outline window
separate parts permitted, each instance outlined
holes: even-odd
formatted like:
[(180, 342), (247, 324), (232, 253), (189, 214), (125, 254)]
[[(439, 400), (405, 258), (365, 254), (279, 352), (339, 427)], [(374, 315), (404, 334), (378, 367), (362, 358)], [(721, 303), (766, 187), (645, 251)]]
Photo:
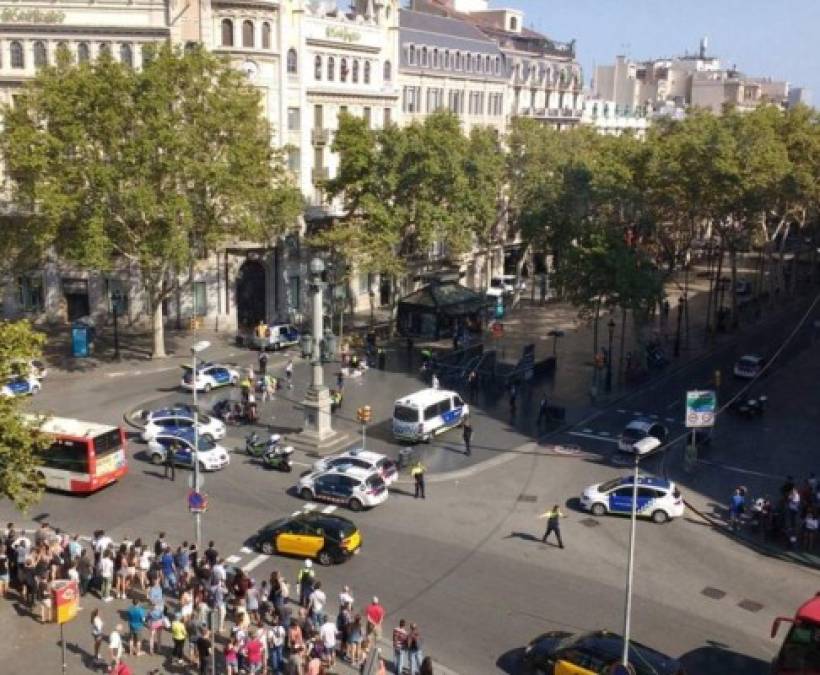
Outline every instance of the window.
[(485, 57), (485, 65), (484, 70), (487, 74), (491, 72), (491, 58), (489, 55)]
[(383, 69), (383, 81), (387, 82), (391, 81), (392, 76), (391, 65), (390, 60), (384, 62)]
[(322, 80), (322, 60), (321, 56), (316, 55), (314, 62), (314, 80)]
[(340, 105), (339, 111), (337, 115), (337, 124), (340, 117), (348, 112), (348, 108), (346, 105), (342, 105), (341, 107)]
[(78, 63), (87, 63), (90, 59), (90, 52), (88, 44), (84, 42), (80, 42), (77, 46), (77, 57)]
[(287, 129), (290, 131), (298, 131), (300, 128), (300, 108), (296, 107), (291, 107), (287, 109)]
[(369, 107), (363, 107), (363, 118), (368, 128), (371, 128), (371, 108)]
[(300, 164), (301, 160), (300, 155), (300, 148), (290, 147), (287, 152), (287, 161), (288, 169), (292, 172), (298, 174), (300, 170)]
[(494, 71), (495, 69), (495, 74), (499, 74), (500, 72), (500, 58), (496, 56), (495, 61), (495, 66)]
[(87, 458), (87, 443), (79, 441), (62, 440), (53, 442), (49, 449), (44, 453), (43, 460), (44, 466), (56, 469), (81, 473), (87, 473), (89, 469)]
[(473, 66), (473, 56), (470, 54), (466, 54), (465, 57), (465, 68), (466, 72), (472, 72)]
[(262, 22), (261, 43), (261, 47), (264, 49), (270, 49), (271, 45), (271, 27), (269, 22)]
[(445, 69), (449, 69), (451, 64), (450, 61), (450, 54), (449, 50), (445, 50), (444, 55), (444, 67)]
[(383, 108), (383, 125), (386, 129), (391, 123), (392, 119), (391, 108)]
[(32, 276), (21, 276), (17, 278), (18, 294), (18, 301), (20, 306), (24, 311), (31, 312), (38, 312), (44, 310), (44, 300), (43, 281), (42, 276), (38, 275)]
[(193, 315), (199, 317), (207, 315), (207, 283), (203, 281), (199, 281), (197, 282), (193, 282)]
[(327, 80), (332, 82), (335, 78), (335, 57), (329, 56), (327, 62)]
[(133, 67), (133, 53), (131, 45), (127, 43), (120, 44), (120, 62), (129, 67)]
[(420, 87), (409, 86), (405, 86), (403, 94), (403, 108), (404, 112), (412, 113), (421, 112), (420, 107)]
[[(296, 49), (292, 48), (288, 50), (286, 59), (287, 67), (287, 73), (291, 74), (295, 74), (298, 72), (297, 57)], [(321, 75), (321, 65), (320, 62), (317, 71)], [(320, 61), (320, 57), (316, 58)]]
[(60, 55), (61, 51), (65, 51), (68, 56), (69, 61), (73, 61), (73, 57), (70, 51), (69, 52), (68, 44), (63, 41), (58, 42), (56, 47), (55, 54)]
[(342, 57), (340, 61), (340, 82), (347, 82), (347, 78), (349, 73), (348, 62), (347, 58)]
[(363, 80), (364, 84), (370, 84), (371, 74), (371, 65), (369, 61), (365, 61), (363, 69)]
[(517, 31), (518, 27), (517, 17), (510, 17), (510, 30), (513, 31)]
[(98, 51), (98, 59), (102, 59), (102, 58), (111, 56), (111, 48), (109, 43), (100, 43)]
[(433, 52), (433, 60), (432, 65), (435, 69), (439, 67), (439, 53), (438, 49), (434, 49)]
[(359, 60), (354, 60), (352, 66), (352, 74), (351, 79), (353, 83), (358, 83), (359, 75)]
[(300, 276), (290, 276), (288, 280), (289, 294), (292, 307), (296, 310), (301, 310)]
[(421, 54), (421, 66), (423, 67), (427, 67), (428, 65), (428, 51), (426, 47), (422, 47)]
[(448, 412), (452, 409), (452, 404), (450, 398), (446, 398), (446, 399), (442, 401), (437, 404), (439, 414), (444, 414)]
[(23, 69), (25, 66), (24, 54), (22, 44), (18, 41), (12, 41), (10, 45), (10, 56), (11, 68), (18, 69)]
[(455, 59), (455, 69), (457, 70), (461, 70), (462, 68), (462, 55), (460, 52), (456, 52)]
[(410, 65), (415, 65), (416, 61), (416, 52), (415, 47), (414, 45), (410, 45), (408, 52), (408, 61)]
[(361, 272), (358, 277), (358, 290), (359, 294), (364, 294), (369, 292), (370, 288), (370, 275), (365, 272)]
[(428, 88), (427, 93), (427, 112), (434, 112), (443, 107), (443, 98), (444, 90), (440, 88)]
[(244, 20), (242, 27), (242, 43), (243, 47), (254, 47), (254, 34), (255, 30), (253, 21), (248, 20)]
[(36, 41), (33, 45), (33, 61), (35, 67), (43, 67), (48, 65), (48, 58), (45, 44), (41, 41)]
[(234, 29), (232, 20), (228, 19), (223, 19), (221, 23), (221, 44), (225, 47), (234, 47)]
[(153, 61), (155, 53), (155, 45), (150, 43), (142, 46), (142, 60), (143, 66), (150, 64)]
[(424, 420), (427, 421), (433, 419), (438, 416), (438, 404), (433, 404), (428, 406), (424, 409)]

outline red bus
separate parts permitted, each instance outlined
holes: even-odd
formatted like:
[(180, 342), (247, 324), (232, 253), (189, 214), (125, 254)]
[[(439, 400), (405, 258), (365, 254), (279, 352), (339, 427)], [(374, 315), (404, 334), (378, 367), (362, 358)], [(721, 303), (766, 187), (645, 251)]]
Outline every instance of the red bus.
[(771, 671), (772, 675), (820, 675), (820, 593), (799, 607), (794, 617), (779, 617), (774, 620), (771, 631), (771, 638), (775, 637), (781, 623), (788, 621), (791, 625), (778, 654), (773, 662)]
[(116, 481), (127, 473), (126, 438), (123, 428), (73, 419), (56, 417), (41, 418), (33, 416), (29, 418), (41, 431), (52, 439), (51, 445), (42, 453), (40, 470), (47, 488), (74, 493), (91, 493)]

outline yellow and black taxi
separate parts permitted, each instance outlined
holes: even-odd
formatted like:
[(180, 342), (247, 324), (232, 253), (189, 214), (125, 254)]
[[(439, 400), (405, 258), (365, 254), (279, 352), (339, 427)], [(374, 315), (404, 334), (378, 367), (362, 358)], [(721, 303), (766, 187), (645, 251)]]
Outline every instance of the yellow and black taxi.
[(335, 562), (342, 562), (360, 550), (362, 539), (359, 531), (353, 522), (345, 518), (329, 514), (307, 512), (274, 521), (262, 528), (254, 538), (254, 546), (263, 553), (268, 554), (294, 555), (303, 558), (314, 558), (322, 565), (329, 565)]
[[(527, 672), (539, 675), (595, 675), (612, 672), (612, 668), (621, 662), (624, 643), (622, 636), (602, 630), (581, 634), (573, 634), (561, 631), (544, 633), (530, 642), (524, 651), (524, 663)], [(629, 649), (629, 663), (635, 675), (685, 675), (684, 668), (678, 661), (644, 645), (630, 640)]]

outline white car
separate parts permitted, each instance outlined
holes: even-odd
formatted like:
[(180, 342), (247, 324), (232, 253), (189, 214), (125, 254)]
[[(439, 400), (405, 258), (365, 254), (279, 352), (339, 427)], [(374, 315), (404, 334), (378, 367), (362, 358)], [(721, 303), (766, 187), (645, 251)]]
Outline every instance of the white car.
[(275, 324), (270, 326), (269, 325), (266, 337), (261, 338), (255, 335), (251, 339), (251, 343), (255, 348), (259, 349), (276, 351), (292, 345), (298, 344), (300, 339), (300, 332), (293, 324)]
[[(655, 522), (660, 523), (683, 516), (685, 509), (685, 504), (675, 483), (664, 479), (648, 476), (640, 476), (638, 480), (636, 507), (636, 515), (650, 518)], [(633, 476), (623, 476), (606, 482), (593, 485), (584, 490), (580, 499), (582, 507), (597, 517), (610, 513), (631, 514), (633, 499)]]
[(178, 465), (193, 468), (195, 461), (199, 463), (200, 469), (204, 471), (214, 471), (226, 467), (230, 462), (229, 452), (222, 446), (218, 445), (209, 439), (200, 437), (198, 441), (198, 450), (194, 450), (193, 430), (189, 429), (184, 431), (159, 433), (148, 442), (149, 453), (152, 464), (161, 465), (165, 463), (168, 452), (173, 452), (174, 463)]
[[(155, 437), (158, 433), (179, 431), (193, 428), (194, 422), (194, 413), (191, 407), (186, 405), (176, 405), (171, 407), (145, 412), (143, 418), (145, 425), (141, 435), (142, 441), (148, 441)], [(218, 440), (224, 438), (226, 431), (225, 423), (214, 417), (200, 413), (197, 417), (198, 421), (198, 434), (202, 437)]]
[(0, 388), (0, 396), (9, 397), (14, 397), (28, 395), (34, 395), (40, 392), (42, 385), (38, 379), (30, 375), (28, 376), (19, 376), (11, 378)]
[(363, 449), (357, 448), (349, 450), (338, 455), (326, 457), (316, 461), (313, 466), (313, 472), (319, 472), (334, 468), (342, 472), (347, 472), (350, 468), (357, 468), (377, 472), (389, 487), (398, 477), (398, 470), (395, 462), (385, 455)]
[(758, 355), (744, 355), (736, 362), (733, 369), (733, 373), (735, 377), (746, 379), (753, 379), (759, 375), (765, 363), (764, 358)]
[(501, 275), (503, 276), (491, 278), (490, 285), (485, 294), (492, 297), (513, 295), (517, 290), (522, 291), (526, 290), (526, 284), (522, 281), (519, 282), (515, 275)]
[[(240, 378), (240, 372), (235, 368), (227, 365), (215, 363), (203, 363), (198, 367), (195, 380), (195, 384), (197, 391), (209, 392), (212, 389), (224, 386), (235, 386), (239, 384)], [(194, 379), (192, 376), (192, 370), (190, 366), (183, 366), (184, 372), (180, 385), (183, 389), (190, 390), (194, 389)]]
[(625, 452), (634, 453), (636, 443), (648, 437), (656, 438), (662, 444), (665, 442), (668, 435), (668, 430), (665, 425), (648, 418), (635, 418), (626, 425), (618, 440), (618, 450)]
[(377, 471), (370, 471), (356, 467), (350, 467), (343, 471), (332, 469), (327, 471), (313, 472), (304, 475), (297, 484), (297, 491), (300, 497), (308, 501), (319, 500), (347, 506), (350, 510), (355, 511), (373, 507), (386, 501), (388, 494), (387, 486)]

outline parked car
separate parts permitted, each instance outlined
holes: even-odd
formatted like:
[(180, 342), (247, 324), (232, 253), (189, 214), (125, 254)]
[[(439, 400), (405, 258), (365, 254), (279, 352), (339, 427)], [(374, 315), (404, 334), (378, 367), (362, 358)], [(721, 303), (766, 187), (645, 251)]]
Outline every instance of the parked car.
[[(637, 515), (651, 518), (654, 522), (661, 523), (684, 515), (685, 505), (680, 492), (674, 482), (650, 476), (640, 476), (638, 482), (636, 511)], [(634, 477), (630, 475), (617, 478), (587, 487), (581, 494), (581, 507), (599, 517), (609, 513), (631, 514), (634, 488)]]
[(656, 438), (663, 444), (668, 436), (668, 430), (665, 425), (648, 418), (639, 417), (634, 419), (627, 424), (618, 441), (618, 450), (625, 452), (634, 452), (634, 447), (636, 443), (649, 436)]
[(758, 376), (762, 370), (765, 364), (765, 359), (761, 356), (753, 354), (749, 354), (741, 357), (734, 365), (733, 372), (734, 376), (738, 378), (748, 379), (752, 379)]

